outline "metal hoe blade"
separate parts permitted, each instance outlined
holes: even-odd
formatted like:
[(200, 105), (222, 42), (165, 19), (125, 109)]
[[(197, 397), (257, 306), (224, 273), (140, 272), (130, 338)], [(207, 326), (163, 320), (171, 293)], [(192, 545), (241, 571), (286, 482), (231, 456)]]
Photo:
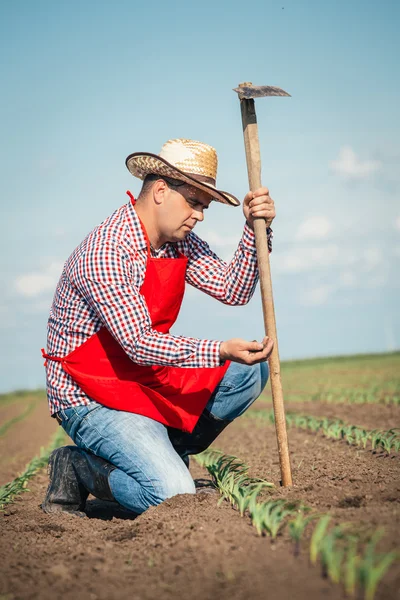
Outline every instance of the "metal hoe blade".
[(252, 99), (262, 97), (274, 96), (287, 97), (292, 96), (286, 92), (282, 89), (277, 87), (271, 86), (255, 86), (250, 83), (239, 84), (241, 85), (236, 89), (235, 87), (233, 91), (237, 92), (240, 100), (248, 99)]

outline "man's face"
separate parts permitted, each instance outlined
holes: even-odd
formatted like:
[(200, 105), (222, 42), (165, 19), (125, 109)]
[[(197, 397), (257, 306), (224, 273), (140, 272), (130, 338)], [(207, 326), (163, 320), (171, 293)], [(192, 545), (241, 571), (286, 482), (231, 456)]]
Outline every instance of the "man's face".
[(186, 237), (199, 221), (203, 221), (204, 217), (204, 212), (208, 207), (211, 201), (211, 197), (206, 193), (196, 188), (189, 185), (185, 185), (173, 188), (167, 187), (164, 192), (164, 200), (160, 209), (160, 215), (159, 228), (161, 236), (165, 241), (174, 242), (182, 240)]

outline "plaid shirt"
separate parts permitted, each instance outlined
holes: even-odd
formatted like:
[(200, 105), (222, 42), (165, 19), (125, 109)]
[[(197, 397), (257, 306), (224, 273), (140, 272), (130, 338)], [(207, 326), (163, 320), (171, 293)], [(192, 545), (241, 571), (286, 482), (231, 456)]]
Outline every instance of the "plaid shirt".
[[(55, 292), (48, 322), (47, 351), (52, 356), (64, 357), (79, 346), (103, 326), (107, 328), (134, 362), (140, 365), (166, 365), (184, 367), (215, 367), (221, 364), (219, 355), (220, 341), (199, 339), (163, 334), (152, 329), (150, 315), (140, 291), (145, 276), (147, 255), (146, 241), (134, 208), (130, 202), (121, 207), (91, 232), (75, 250), (65, 264)], [(243, 235), (231, 262), (227, 264), (211, 251), (208, 245), (192, 232), (181, 242), (164, 244), (158, 251), (150, 250), (155, 258), (176, 258), (176, 249), (188, 258), (186, 281), (190, 284), (226, 304), (233, 305), (242, 305), (247, 303), (253, 295), (258, 279), (254, 232), (245, 224)], [(47, 391), (51, 415), (58, 412), (61, 408), (88, 404), (89, 399), (71, 377), (65, 373), (60, 363), (49, 360), (46, 365)], [(268, 242), (271, 251), (272, 233), (269, 229)]]

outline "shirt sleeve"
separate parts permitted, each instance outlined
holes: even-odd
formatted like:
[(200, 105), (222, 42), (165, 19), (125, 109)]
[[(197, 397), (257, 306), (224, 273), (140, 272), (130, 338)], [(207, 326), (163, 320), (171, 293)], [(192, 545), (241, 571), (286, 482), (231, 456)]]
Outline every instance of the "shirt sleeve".
[(109, 238), (92, 245), (83, 253), (70, 272), (71, 282), (79, 292), (91, 309), (118, 342), (132, 361), (140, 365), (161, 365), (183, 367), (213, 367), (220, 366), (220, 341), (212, 340), (203, 340), (160, 333), (151, 328), (151, 320), (144, 297), (139, 293), (143, 276), (143, 265)]
[[(229, 305), (243, 305), (249, 302), (253, 294), (258, 281), (258, 272), (255, 239), (255, 234), (249, 226), (245, 224), (242, 237), (235, 253), (229, 264), (218, 257), (210, 248), (208, 244), (192, 232), (188, 246), (189, 254), (189, 260), (186, 278), (190, 284), (222, 302)], [(272, 251), (272, 231), (267, 229), (269, 251)]]

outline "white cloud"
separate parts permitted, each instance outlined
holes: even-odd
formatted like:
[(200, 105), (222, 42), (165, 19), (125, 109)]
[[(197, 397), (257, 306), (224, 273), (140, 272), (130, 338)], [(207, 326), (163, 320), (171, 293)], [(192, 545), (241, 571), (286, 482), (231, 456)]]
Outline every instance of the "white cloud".
[(313, 240), (323, 239), (328, 235), (332, 228), (330, 221), (324, 216), (314, 216), (308, 218), (304, 221), (300, 225), (295, 235), (295, 239), (300, 241)]
[(366, 248), (363, 254), (364, 269), (368, 272), (371, 272), (383, 263), (383, 254), (380, 248), (374, 247), (369, 247), (371, 248)]
[[(311, 272), (331, 268), (344, 269), (342, 276), (343, 284), (347, 286), (353, 286), (357, 274), (361, 273), (367, 273), (371, 275), (375, 272), (384, 270), (385, 266), (385, 261), (382, 249), (377, 246), (355, 248), (351, 246), (340, 246), (336, 244), (331, 243), (311, 246), (296, 244), (285, 252), (276, 253), (271, 255), (271, 260), (274, 271), (290, 273), (299, 272)], [(396, 248), (392, 251), (396, 254)]]
[(352, 148), (348, 146), (344, 146), (340, 150), (338, 158), (330, 163), (330, 169), (338, 175), (347, 179), (364, 179), (381, 169), (382, 165), (381, 161), (371, 160), (361, 160), (356, 154)]
[(285, 253), (275, 254), (271, 254), (271, 259), (277, 271), (290, 272), (299, 272), (310, 271), (318, 268), (332, 266), (340, 261), (340, 250), (338, 246), (333, 243), (328, 245), (324, 245), (312, 247), (301, 247), (297, 246), (293, 248)]
[(21, 295), (27, 297), (33, 297), (38, 296), (46, 292), (54, 290), (57, 282), (62, 272), (63, 264), (58, 262), (53, 262), (41, 271), (36, 271), (22, 275), (16, 278), (14, 283), (16, 291)]
[(308, 306), (315, 306), (325, 304), (329, 299), (332, 294), (335, 290), (336, 286), (332, 284), (326, 284), (314, 287), (313, 287), (306, 290), (303, 294), (302, 300), (302, 304)]
[(377, 272), (374, 273), (367, 278), (366, 278), (365, 282), (365, 286), (366, 288), (375, 289), (380, 287), (384, 287), (388, 282), (388, 273), (386, 269), (385, 270)]
[(213, 230), (206, 230), (201, 233), (200, 237), (206, 241), (211, 246), (218, 246), (222, 247), (231, 246), (237, 247), (240, 238), (238, 235), (234, 236), (229, 236), (218, 233)]
[(395, 221), (394, 225), (396, 230), (400, 231), (400, 216), (398, 216), (395, 220)]
[(343, 272), (339, 275), (339, 284), (345, 288), (350, 288), (357, 287), (358, 283), (358, 279), (354, 273), (354, 272), (348, 270)]

